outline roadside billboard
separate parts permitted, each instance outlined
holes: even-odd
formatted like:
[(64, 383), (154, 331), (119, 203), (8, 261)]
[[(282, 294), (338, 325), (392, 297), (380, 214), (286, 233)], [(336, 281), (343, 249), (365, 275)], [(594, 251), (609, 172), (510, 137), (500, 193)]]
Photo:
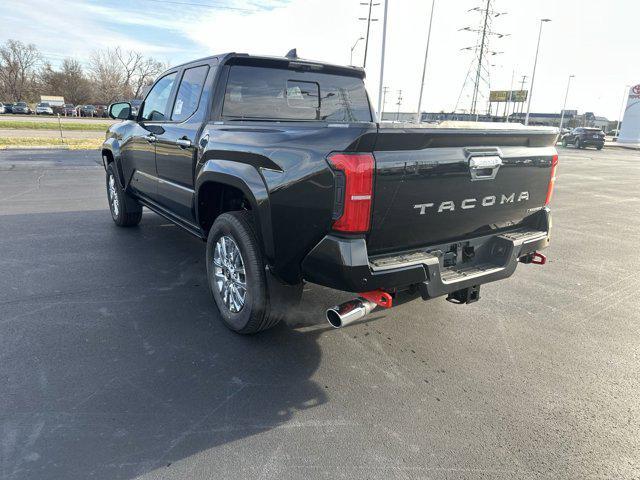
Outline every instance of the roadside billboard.
[(509, 91), (505, 90), (491, 90), (490, 93), (489, 101), (493, 103), (494, 102), (500, 103), (503, 102), (523, 102), (527, 100), (528, 90), (513, 90)]
[(622, 125), (618, 139), (618, 143), (640, 144), (640, 84), (637, 84), (629, 89), (629, 94), (622, 121)]

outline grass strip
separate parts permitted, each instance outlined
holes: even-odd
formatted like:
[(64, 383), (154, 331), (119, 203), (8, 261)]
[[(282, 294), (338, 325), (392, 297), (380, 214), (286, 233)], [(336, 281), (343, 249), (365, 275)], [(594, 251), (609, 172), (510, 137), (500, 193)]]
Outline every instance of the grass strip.
[[(50, 130), (55, 130), (59, 131), (59, 126), (57, 122), (44, 122), (18, 121), (13, 120), (9, 121), (0, 121), (0, 129)], [(62, 131), (71, 130), (78, 131), (82, 130), (87, 131), (105, 131), (111, 125), (107, 123), (102, 123), (62, 122)]]
[(65, 139), (63, 144), (59, 138), (42, 138), (20, 137), (16, 138), (10, 137), (0, 137), (0, 149), (26, 148), (41, 147), (55, 147), (73, 149), (96, 149), (100, 147), (103, 141), (102, 139)]

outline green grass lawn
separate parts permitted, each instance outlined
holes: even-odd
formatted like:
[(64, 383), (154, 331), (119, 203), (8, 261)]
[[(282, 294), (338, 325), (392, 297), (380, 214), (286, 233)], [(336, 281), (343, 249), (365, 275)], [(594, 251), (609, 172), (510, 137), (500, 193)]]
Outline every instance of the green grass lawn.
[[(59, 130), (59, 124), (56, 122), (35, 122), (27, 121), (11, 120), (0, 122), (0, 129), (23, 129), (46, 130)], [(105, 131), (111, 125), (107, 123), (99, 123), (63, 122), (62, 125), (62, 130)]]
[(10, 137), (0, 137), (0, 149), (17, 148), (42, 147), (63, 147), (71, 149), (98, 149), (102, 143), (103, 139), (65, 139), (63, 144), (59, 138), (40, 138), (20, 137), (16, 138)]

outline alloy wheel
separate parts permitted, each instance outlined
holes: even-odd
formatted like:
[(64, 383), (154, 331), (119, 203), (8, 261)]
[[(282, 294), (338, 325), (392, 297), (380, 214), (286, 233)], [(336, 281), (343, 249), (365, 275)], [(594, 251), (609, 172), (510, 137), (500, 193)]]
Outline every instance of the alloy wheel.
[(235, 241), (230, 236), (224, 235), (217, 240), (214, 251), (213, 262), (213, 267), (214, 281), (222, 300), (229, 311), (233, 313), (238, 313), (244, 307), (245, 303), (247, 290), (246, 283), (246, 275), (243, 258), (239, 249)]
[(116, 188), (117, 188), (114, 176), (111, 174), (109, 177), (108, 188), (108, 192), (112, 213), (115, 218), (119, 215), (119, 201)]

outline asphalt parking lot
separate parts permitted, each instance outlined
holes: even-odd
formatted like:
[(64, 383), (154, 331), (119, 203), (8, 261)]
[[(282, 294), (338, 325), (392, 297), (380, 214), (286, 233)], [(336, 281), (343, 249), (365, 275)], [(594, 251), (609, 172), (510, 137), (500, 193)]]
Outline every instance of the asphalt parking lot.
[(458, 307), (442, 300), (408, 302), (389, 311), (377, 311), (365, 322), (335, 331), (324, 322), (324, 308), (351, 296), (308, 284), (301, 307), (291, 312), (286, 324), (252, 338), (231, 334), (218, 320), (205, 285), (204, 244), (147, 211), (139, 228), (119, 229), (112, 224), (105, 197), (104, 178), (97, 152), (0, 151), (0, 478), (5, 479), (295, 479), (495, 479), (640, 479), (640, 255), (640, 152), (611, 148), (601, 151), (560, 149), (560, 168), (553, 205), (554, 229), (547, 266), (520, 266), (512, 279), (482, 287), (482, 301)]

